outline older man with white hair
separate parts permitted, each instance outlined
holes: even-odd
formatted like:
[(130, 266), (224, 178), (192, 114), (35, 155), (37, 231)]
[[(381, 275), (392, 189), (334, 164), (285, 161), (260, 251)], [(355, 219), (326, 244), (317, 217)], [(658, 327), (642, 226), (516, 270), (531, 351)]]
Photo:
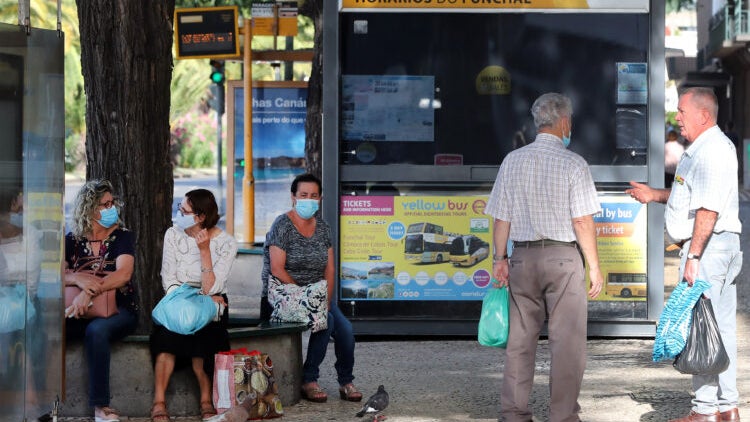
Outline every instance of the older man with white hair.
[[(601, 211), (596, 190), (588, 165), (581, 156), (568, 150), (572, 131), (572, 105), (568, 97), (555, 93), (546, 93), (534, 102), (531, 110), (538, 133), (534, 142), (508, 154), (501, 165), (485, 212), (495, 218), (493, 242), (495, 250), (493, 272), (496, 287), (508, 286), (510, 295), (510, 323), (501, 396), (501, 414), (506, 422), (532, 421), (529, 398), (533, 382), (537, 342), (546, 317), (551, 357), (549, 422), (579, 422), (580, 407), (578, 401), (586, 361), (587, 305), (584, 258), (589, 265), (590, 288), (587, 297), (594, 298), (601, 292), (603, 280), (599, 265), (593, 216)], [(509, 238), (514, 242), (512, 257), (508, 258), (506, 247)]]

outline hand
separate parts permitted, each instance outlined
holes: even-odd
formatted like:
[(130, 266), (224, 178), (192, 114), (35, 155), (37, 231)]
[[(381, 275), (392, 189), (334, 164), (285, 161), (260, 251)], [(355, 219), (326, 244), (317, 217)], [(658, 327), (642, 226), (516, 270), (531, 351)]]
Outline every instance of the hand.
[(79, 273), (76, 281), (76, 285), (83, 291), (87, 293), (91, 296), (95, 296), (99, 295), (102, 291), (102, 283), (100, 278), (92, 274)]
[(208, 232), (206, 229), (202, 229), (195, 233), (194, 238), (196, 242), (199, 249), (208, 249), (210, 242), (210, 237)]
[(692, 287), (694, 283), (698, 277), (699, 273), (699, 265), (700, 261), (696, 259), (687, 259), (685, 265), (683, 273), (683, 279), (689, 284), (687, 285)]
[(597, 297), (601, 292), (603, 284), (603, 277), (601, 271), (597, 268), (595, 269), (590, 269), (589, 274), (591, 285), (588, 294), (589, 298), (593, 299)]
[(216, 303), (225, 306), (227, 306), (225, 301), (224, 300), (223, 296), (219, 295), (210, 295), (211, 299)]
[(64, 314), (66, 318), (79, 318), (83, 316), (86, 312), (92, 303), (91, 300), (91, 295), (87, 294), (86, 291), (81, 291), (76, 297), (68, 308), (66, 308)]
[(498, 288), (504, 287), (508, 285), (509, 275), (508, 259), (501, 259), (503, 260), (494, 261), (493, 264), (492, 274), (494, 278), (493, 287)]
[(635, 182), (631, 180), (630, 185), (633, 187), (625, 190), (625, 193), (630, 195), (634, 199), (639, 202), (644, 204), (655, 200), (656, 196), (653, 188), (645, 184)]

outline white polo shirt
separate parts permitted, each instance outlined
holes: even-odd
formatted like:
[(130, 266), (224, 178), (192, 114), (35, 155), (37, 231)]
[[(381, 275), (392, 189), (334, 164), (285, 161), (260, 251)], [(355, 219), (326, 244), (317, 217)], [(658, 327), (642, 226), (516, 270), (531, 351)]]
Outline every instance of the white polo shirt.
[(724, 232), (741, 233), (741, 223), (739, 219), (737, 160), (735, 148), (732, 143), (716, 125), (701, 134), (686, 150), (676, 169), (675, 178), (665, 211), (665, 222), (668, 234), (676, 241), (688, 239), (692, 237), (696, 211), (701, 208), (719, 213), (713, 232), (717, 233)]

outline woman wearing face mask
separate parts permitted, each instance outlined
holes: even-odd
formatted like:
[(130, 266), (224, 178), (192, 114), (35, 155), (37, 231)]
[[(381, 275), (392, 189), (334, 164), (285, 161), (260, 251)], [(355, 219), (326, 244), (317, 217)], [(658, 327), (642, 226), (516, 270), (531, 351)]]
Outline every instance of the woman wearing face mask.
[[(138, 307), (136, 293), (131, 277), (133, 273), (135, 240), (134, 234), (123, 227), (119, 214), (121, 205), (113, 194), (112, 184), (105, 180), (93, 180), (84, 184), (77, 194), (74, 207), (74, 230), (65, 237), (65, 264), (64, 281), (66, 286), (78, 286), (82, 291), (65, 311), (67, 340), (83, 338), (89, 369), (89, 405), (93, 407), (96, 422), (120, 421), (118, 412), (110, 406), (110, 382), (109, 377), (110, 351), (111, 343), (132, 333), (136, 329)], [(118, 313), (108, 318), (82, 319), (93, 297), (108, 290), (116, 290)], [(86, 262), (86, 258), (104, 256), (104, 268), (100, 268), (106, 275), (102, 278), (86, 272), (75, 272), (76, 268)]]
[(268, 277), (273, 276), (283, 283), (294, 283), (298, 285), (305, 285), (326, 279), (328, 288), (328, 328), (311, 334), (309, 340), (307, 354), (303, 368), (302, 398), (315, 402), (326, 402), (327, 395), (317, 382), (319, 375), (319, 367), (325, 357), (330, 337), (334, 337), (335, 345), (337, 379), (341, 399), (351, 401), (361, 401), (362, 395), (353, 384), (354, 349), (355, 343), (351, 324), (336, 305), (334, 294), (334, 257), (329, 225), (319, 217), (318, 211), (322, 189), (320, 180), (312, 174), (301, 174), (294, 179), (291, 186), (291, 197), (293, 209), (277, 217), (267, 234), (264, 249), (264, 263), (261, 275), (263, 282), (263, 289), (261, 301), (261, 319), (268, 320), (273, 310), (268, 300)]
[(220, 318), (191, 335), (184, 335), (173, 332), (160, 325), (155, 326), (150, 338), (151, 353), (154, 360), (155, 385), (151, 421), (170, 421), (165, 400), (165, 392), (174, 369), (184, 366), (191, 365), (200, 386), (200, 411), (203, 421), (217, 414), (212, 404), (212, 381), (214, 365), (214, 356), (217, 352), (229, 350), (230, 346), (227, 328), (228, 322), (227, 279), (238, 250), (237, 243), (233, 237), (216, 226), (219, 220), (218, 208), (213, 194), (204, 188), (188, 191), (180, 204), (174, 226), (168, 229), (164, 236), (163, 257), (161, 274), (164, 291), (168, 293), (185, 283), (200, 289), (202, 294), (209, 295), (218, 306)]

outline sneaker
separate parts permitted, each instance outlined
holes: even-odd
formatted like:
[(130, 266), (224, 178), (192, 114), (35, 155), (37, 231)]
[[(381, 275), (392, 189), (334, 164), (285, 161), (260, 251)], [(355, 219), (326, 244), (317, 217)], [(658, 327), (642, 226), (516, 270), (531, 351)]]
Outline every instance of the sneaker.
[(119, 412), (116, 410), (108, 406), (104, 406), (100, 407), (98, 405), (95, 409), (95, 422), (120, 422), (119, 416)]

